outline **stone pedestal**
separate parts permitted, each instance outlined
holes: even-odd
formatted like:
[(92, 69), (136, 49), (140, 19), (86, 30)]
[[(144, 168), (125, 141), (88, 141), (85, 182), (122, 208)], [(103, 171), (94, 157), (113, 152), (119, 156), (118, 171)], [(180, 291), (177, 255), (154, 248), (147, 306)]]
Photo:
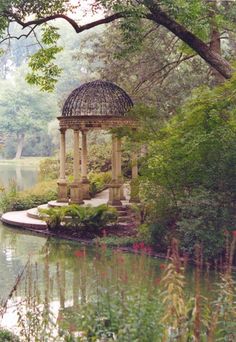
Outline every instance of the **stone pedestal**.
[(87, 177), (87, 133), (86, 131), (82, 131), (82, 144), (81, 163), (81, 177), (82, 175), (81, 183), (83, 194), (83, 199), (89, 200), (91, 197), (89, 193), (89, 181)]
[(121, 184), (117, 183), (115, 183), (111, 182), (109, 185), (109, 199), (108, 204), (114, 206), (121, 206), (122, 204), (120, 197), (120, 190)]
[(85, 178), (81, 180), (81, 186), (83, 195), (83, 199), (86, 200), (90, 200), (91, 198), (89, 191), (90, 189), (90, 183), (88, 179), (86, 178)]
[(58, 186), (58, 196), (57, 201), (60, 202), (68, 202), (67, 187), (67, 182), (65, 176), (65, 164), (66, 152), (65, 137), (65, 133), (66, 133), (65, 129), (60, 129), (60, 176), (57, 182)]
[(140, 203), (139, 192), (139, 182), (138, 178), (134, 178), (136, 179), (132, 179), (130, 185), (130, 198), (129, 202), (134, 203)]
[(65, 179), (60, 179), (57, 181), (58, 187), (58, 194), (57, 201), (60, 202), (68, 202), (67, 187), (67, 183)]
[(73, 182), (70, 187), (70, 199), (71, 204), (81, 204), (85, 203), (83, 201), (82, 195), (83, 196), (81, 185), (79, 182)]
[(109, 199), (108, 204), (111, 205), (117, 206), (122, 205), (121, 200), (121, 193), (120, 189), (122, 184), (121, 185), (118, 178), (119, 174), (119, 168), (118, 151), (117, 146), (118, 148), (119, 142), (117, 143), (118, 140), (113, 134), (112, 139), (112, 180), (110, 184), (109, 185)]

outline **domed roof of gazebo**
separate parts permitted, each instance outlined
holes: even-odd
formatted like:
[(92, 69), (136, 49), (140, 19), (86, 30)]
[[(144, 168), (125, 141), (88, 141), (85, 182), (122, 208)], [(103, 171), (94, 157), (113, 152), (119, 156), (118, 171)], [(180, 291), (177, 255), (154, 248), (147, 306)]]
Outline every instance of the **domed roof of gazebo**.
[(83, 84), (77, 88), (73, 90), (65, 102), (62, 112), (62, 117), (81, 116), (113, 116), (119, 117), (124, 116), (127, 111), (134, 105), (131, 99), (125, 91), (115, 84), (107, 81), (98, 80)]

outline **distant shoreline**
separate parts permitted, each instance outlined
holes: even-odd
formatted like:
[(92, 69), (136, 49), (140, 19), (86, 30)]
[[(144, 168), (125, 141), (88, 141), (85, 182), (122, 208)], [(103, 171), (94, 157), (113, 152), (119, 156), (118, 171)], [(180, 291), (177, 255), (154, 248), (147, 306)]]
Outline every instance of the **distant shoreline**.
[(51, 157), (24, 157), (20, 159), (0, 159), (0, 165), (25, 165), (38, 166), (43, 159), (49, 158)]

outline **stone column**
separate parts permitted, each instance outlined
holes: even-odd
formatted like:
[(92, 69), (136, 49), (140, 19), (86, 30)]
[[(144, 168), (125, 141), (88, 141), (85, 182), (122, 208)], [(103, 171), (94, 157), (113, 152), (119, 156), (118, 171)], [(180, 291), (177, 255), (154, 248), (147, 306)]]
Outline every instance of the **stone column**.
[(108, 204), (116, 206), (118, 206), (122, 205), (120, 195), (120, 184), (118, 180), (118, 162), (117, 143), (117, 139), (113, 134), (112, 136), (112, 180), (110, 184), (109, 185), (109, 199)]
[(139, 195), (139, 189), (138, 172), (137, 154), (137, 153), (133, 151), (131, 155), (132, 176), (131, 185), (130, 202), (134, 202), (138, 203), (140, 202)]
[(58, 186), (58, 197), (57, 201), (60, 202), (66, 202), (68, 201), (67, 190), (67, 183), (65, 174), (65, 170), (66, 150), (66, 143), (65, 136), (66, 130), (64, 129), (60, 129), (60, 174), (59, 178), (57, 182)]
[(82, 177), (81, 181), (83, 193), (83, 199), (87, 199), (87, 200), (91, 198), (89, 192), (89, 181), (87, 177), (87, 133), (86, 131), (82, 131), (82, 147), (81, 166), (81, 173)]
[(120, 198), (121, 200), (125, 200), (124, 192), (124, 188), (122, 172), (122, 142), (120, 137), (117, 137), (116, 143), (117, 153), (117, 176), (118, 182), (120, 185)]
[(79, 177), (80, 171), (80, 159), (79, 140), (79, 130), (75, 129), (74, 132), (74, 148), (73, 167), (73, 174), (74, 180), (72, 184), (71, 185), (70, 193), (71, 197), (71, 203), (78, 204), (79, 204), (83, 203), (82, 196), (82, 191)]

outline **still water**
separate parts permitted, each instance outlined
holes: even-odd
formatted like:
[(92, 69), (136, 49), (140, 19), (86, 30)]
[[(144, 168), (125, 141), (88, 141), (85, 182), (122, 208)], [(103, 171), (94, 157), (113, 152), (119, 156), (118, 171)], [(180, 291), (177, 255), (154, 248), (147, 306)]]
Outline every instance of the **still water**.
[(7, 187), (8, 187), (11, 182), (16, 182), (17, 185), (20, 190), (24, 190), (33, 186), (37, 182), (38, 170), (38, 166), (34, 165), (23, 163), (15, 164), (11, 163), (3, 162), (0, 161), (0, 186)]
[[(133, 254), (125, 253), (118, 250), (111, 250), (105, 247), (86, 247), (78, 243), (52, 238), (46, 238), (28, 234), (17, 229), (0, 225), (0, 286), (1, 290), (0, 294), (2, 306), (5, 309), (1, 325), (19, 333), (19, 313), (24, 312), (26, 305), (33, 316), (32, 310), (36, 305), (48, 305), (54, 321), (62, 320), (65, 330), (71, 329), (79, 308), (91, 301), (93, 303), (105, 296), (106, 301), (108, 294), (112, 298), (123, 295), (123, 290), (133, 289), (130, 293), (135, 296), (138, 292), (139, 287), (151, 288), (152, 295), (158, 288), (161, 270), (160, 265), (163, 261)], [(16, 289), (11, 297), (12, 290), (17, 283)], [(6, 304), (8, 298), (8, 306)]]

